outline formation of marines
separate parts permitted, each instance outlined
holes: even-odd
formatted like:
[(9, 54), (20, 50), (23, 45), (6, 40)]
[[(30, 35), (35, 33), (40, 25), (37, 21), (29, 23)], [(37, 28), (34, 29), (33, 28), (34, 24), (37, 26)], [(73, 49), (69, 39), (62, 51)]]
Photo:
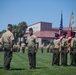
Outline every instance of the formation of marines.
[[(75, 32), (72, 32), (72, 37), (71, 41), (70, 52), (68, 49), (68, 39), (66, 35), (67, 35), (67, 32), (63, 32), (63, 36), (62, 41), (60, 41), (59, 36), (60, 35), (56, 33), (55, 36), (55, 38), (53, 42), (54, 42), (54, 49), (53, 54), (52, 65), (63, 65), (64, 66), (71, 65), (76, 66), (76, 41)], [(69, 65), (68, 62), (68, 54), (70, 54), (70, 60), (69, 61), (71, 61), (71, 62)], [(61, 60), (61, 61), (60, 62), (60, 60)]]
[[(68, 65), (67, 62), (68, 46), (68, 40), (66, 36), (67, 34), (67, 32), (63, 32), (63, 36), (62, 41), (60, 41), (59, 36), (60, 35), (56, 33), (55, 35), (55, 39), (53, 40), (53, 44), (52, 44), (54, 49), (53, 52), (52, 65), (60, 65), (67, 66)], [(4, 68), (5, 70), (9, 70), (10, 68), (10, 64), (12, 59), (13, 53), (13, 49), (19, 48), (18, 49), (20, 52), (20, 46), (18, 45), (14, 45), (14, 36), (12, 32), (12, 25), (10, 24), (8, 24), (8, 30), (4, 33), (3, 34), (0, 41), (0, 47), (2, 43), (2, 45), (4, 50)], [(22, 53), (26, 52), (25, 51), (25, 46), (29, 47), (28, 48), (28, 52), (29, 66), (30, 69), (35, 69), (36, 67), (36, 55), (38, 48), (39, 45), (37, 37), (33, 34), (33, 29), (31, 28), (29, 28), (29, 35), (27, 37), (25, 45), (22, 41), (21, 45)], [(76, 43), (75, 32), (72, 32), (72, 38), (71, 42), (70, 51), (71, 64), (70, 65), (76, 66)], [(47, 54), (49, 52), (50, 44), (50, 42), (47, 46)], [(41, 51), (43, 54), (44, 50), (43, 49), (44, 43), (41, 47)]]

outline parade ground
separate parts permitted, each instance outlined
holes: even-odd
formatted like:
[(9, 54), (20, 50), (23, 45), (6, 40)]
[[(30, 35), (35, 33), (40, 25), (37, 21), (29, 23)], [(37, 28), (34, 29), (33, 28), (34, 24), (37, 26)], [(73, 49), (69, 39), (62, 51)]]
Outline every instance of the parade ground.
[(52, 66), (51, 62), (52, 64), (52, 53), (46, 53), (46, 51), (44, 51), (43, 55), (40, 50), (37, 52), (36, 61), (37, 65), (36, 69), (29, 69), (28, 57), (27, 50), (26, 50), (24, 54), (21, 52), (13, 52), (13, 58), (11, 64), (11, 70), (4, 70), (3, 67), (3, 52), (0, 52), (0, 75), (76, 75), (76, 66), (54, 66), (56, 65)]

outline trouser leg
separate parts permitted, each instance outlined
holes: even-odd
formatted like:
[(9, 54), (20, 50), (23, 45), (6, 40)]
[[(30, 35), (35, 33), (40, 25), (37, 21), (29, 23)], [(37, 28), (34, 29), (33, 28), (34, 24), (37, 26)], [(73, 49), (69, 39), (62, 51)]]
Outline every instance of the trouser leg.
[(64, 51), (62, 49), (61, 54), (61, 65), (63, 65), (64, 59)]
[(33, 59), (34, 57), (33, 68), (36, 68), (36, 53), (34, 51), (34, 55)]
[(59, 65), (59, 48), (57, 51), (56, 57), (57, 55), (57, 65)]
[(53, 63), (56, 64), (56, 50), (54, 50), (53, 57)]
[(36, 48), (30, 48), (28, 52), (29, 64), (31, 68), (37, 67), (36, 66), (36, 54), (34, 49)]
[[(4, 69), (10, 69), (10, 65), (12, 58), (12, 52), (9, 50), (5, 51), (4, 52)], [(6, 50), (6, 49), (5, 48), (5, 50)]]
[(64, 50), (63, 55), (63, 64), (64, 66), (67, 65), (67, 54), (66, 50)]

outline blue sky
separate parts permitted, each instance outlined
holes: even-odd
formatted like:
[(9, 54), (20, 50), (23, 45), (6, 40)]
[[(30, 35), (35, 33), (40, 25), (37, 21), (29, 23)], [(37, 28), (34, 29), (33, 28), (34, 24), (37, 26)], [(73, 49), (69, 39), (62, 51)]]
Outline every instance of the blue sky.
[(7, 26), (10, 22), (10, 24), (14, 24), (19, 25), (17, 24), (23, 21), (24, 21), (28, 24), (26, 25), (30, 25), (34, 23), (42, 21), (45, 22), (51, 22), (53, 25), (53, 27), (58, 27), (60, 26), (61, 14), (61, 10), (63, 10), (63, 27), (68, 27), (69, 25), (70, 17), (72, 10), (74, 13), (74, 25), (76, 28), (75, 24), (76, 26), (76, 0), (0, 0), (0, 31), (4, 30), (2, 29), (7, 29)]

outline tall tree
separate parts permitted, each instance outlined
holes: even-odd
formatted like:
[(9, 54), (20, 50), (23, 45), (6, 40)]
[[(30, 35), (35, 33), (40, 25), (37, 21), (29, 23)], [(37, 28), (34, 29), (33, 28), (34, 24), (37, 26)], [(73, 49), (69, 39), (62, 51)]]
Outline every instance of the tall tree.
[(23, 21), (24, 22), (19, 23), (18, 25), (19, 31), (21, 35), (22, 36), (26, 31), (27, 27), (27, 23)]
[(18, 34), (19, 30), (18, 25), (13, 25), (13, 27), (12, 31), (14, 35), (14, 39), (15, 37), (14, 42), (16, 45), (18, 38)]
[(6, 30), (2, 30), (2, 35), (5, 31), (6, 33)]
[(17, 25), (13, 25), (13, 29), (12, 32), (19, 32), (19, 29)]

